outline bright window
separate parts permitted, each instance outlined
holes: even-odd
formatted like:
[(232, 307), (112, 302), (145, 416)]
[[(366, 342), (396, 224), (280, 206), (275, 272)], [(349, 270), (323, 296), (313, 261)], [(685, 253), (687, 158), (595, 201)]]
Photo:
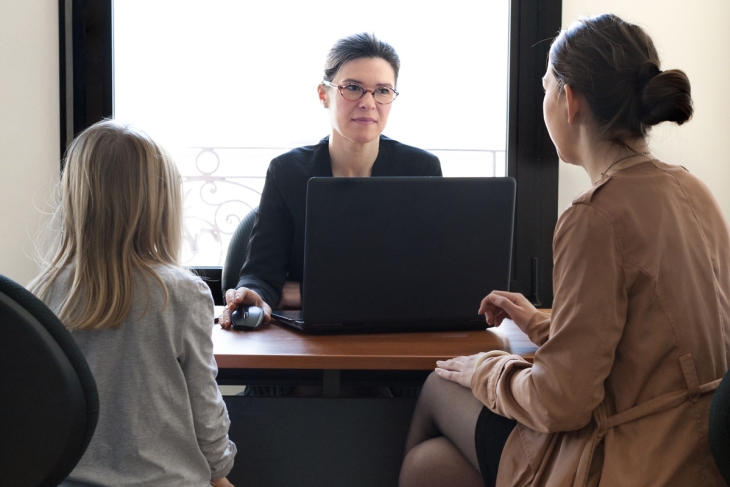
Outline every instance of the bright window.
[(359, 32), (372, 32), (395, 47), (401, 58), (399, 93), (384, 133), (396, 140), (428, 150), (439, 156), (445, 176), (505, 176), (505, 158), (508, 80), (509, 2), (454, 0), (436, 8), (434, 2), (392, 1), (387, 3), (286, 1), (256, 2), (243, 1), (117, 0), (113, 3), (114, 61), (114, 116), (141, 128), (165, 145), (175, 158), (185, 179), (186, 207), (186, 265), (221, 265), (231, 236), (239, 220), (257, 205), (269, 160), (294, 147), (313, 144), (329, 133), (328, 116), (318, 101), (316, 87), (321, 80), (325, 56), (335, 40)]

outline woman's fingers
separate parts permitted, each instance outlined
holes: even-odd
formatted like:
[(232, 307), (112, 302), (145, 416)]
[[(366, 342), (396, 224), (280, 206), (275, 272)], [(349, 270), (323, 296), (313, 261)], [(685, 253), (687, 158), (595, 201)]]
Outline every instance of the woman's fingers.
[(230, 315), (239, 305), (260, 307), (264, 312), (264, 323), (271, 321), (271, 315), (272, 311), (270, 306), (254, 291), (245, 287), (241, 287), (236, 289), (228, 289), (225, 294), (226, 302), (225, 306), (219, 318), (219, 324), (224, 328), (228, 328), (231, 326)]
[(265, 315), (264, 318), (263, 323), (267, 323), (271, 321), (271, 316), (272, 310), (270, 306), (265, 302), (261, 300), (262, 305), (261, 307), (263, 310)]
[(511, 293), (500, 291), (495, 291), (488, 296), (490, 302), (496, 307), (500, 309), (519, 326), (526, 325), (537, 310), (526, 297), (519, 293)]
[(436, 374), (445, 379), (453, 381), (458, 383), (458, 380), (456, 380), (456, 372), (453, 371), (440, 368), (436, 367), (434, 371), (435, 371)]
[(234, 487), (227, 478), (224, 477), (214, 482), (210, 482), (213, 487)]
[(443, 361), (437, 361), (437, 367), (434, 369), (436, 374), (443, 378), (457, 383), (470, 389), (473, 372), (474, 362), (479, 355), (474, 355), (472, 356), (459, 357)]
[(509, 314), (503, 309), (501, 307), (494, 303), (492, 299), (496, 292), (496, 291), (486, 296), (481, 302), (478, 314), (485, 314), (487, 323), (492, 326), (499, 326), (505, 318), (510, 318)]
[(219, 317), (218, 322), (222, 328), (230, 328), (231, 324), (230, 317), (230, 313), (235, 310), (236, 304), (236, 297), (237, 289), (228, 289), (225, 294), (225, 300), (226, 302), (220, 316)]
[(230, 311), (228, 307), (224, 307), (218, 319), (218, 321), (219, 325), (223, 328), (228, 328), (231, 326), (230, 319)]
[(479, 313), (485, 315), (489, 324), (494, 325), (499, 325), (505, 318), (511, 319), (517, 324), (527, 324), (537, 310), (526, 297), (519, 293), (514, 293), (503, 291), (494, 291), (483, 299), (480, 306)]
[(226, 301), (225, 306), (230, 309), (234, 304), (235, 302), (236, 289), (228, 289), (225, 294), (225, 299)]
[(436, 361), (437, 367), (445, 370), (456, 371), (461, 371), (463, 368), (463, 362), (462, 357), (459, 357), (451, 359), (442, 361)]

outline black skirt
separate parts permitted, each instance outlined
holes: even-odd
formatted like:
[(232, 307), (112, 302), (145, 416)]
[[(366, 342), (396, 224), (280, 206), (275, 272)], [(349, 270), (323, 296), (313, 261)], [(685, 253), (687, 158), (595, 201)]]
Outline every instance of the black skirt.
[(497, 472), (503, 448), (510, 434), (516, 425), (516, 421), (504, 417), (496, 414), (484, 406), (477, 421), (475, 432), (475, 443), (477, 456), (481, 473), (486, 487), (494, 487), (496, 484)]

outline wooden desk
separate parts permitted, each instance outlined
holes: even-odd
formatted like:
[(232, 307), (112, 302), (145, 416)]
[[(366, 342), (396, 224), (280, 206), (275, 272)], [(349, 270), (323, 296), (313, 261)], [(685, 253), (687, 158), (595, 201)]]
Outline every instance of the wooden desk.
[(433, 370), (436, 361), (454, 357), (499, 349), (529, 356), (536, 348), (513, 322), (509, 321), (496, 328), (473, 331), (328, 335), (308, 335), (286, 326), (273, 322), (256, 331), (248, 332), (224, 330), (216, 326), (213, 331), (214, 353), (219, 368), (229, 369), (248, 368), (281, 369), (320, 369), (329, 370), (340, 369), (363, 370)]
[(437, 360), (497, 349), (529, 356), (536, 348), (512, 322), (505, 322), (499, 328), (479, 331), (329, 335), (307, 335), (275, 322), (253, 332), (225, 331), (216, 325), (213, 330), (214, 353), (219, 369), (219, 378), (229, 372), (242, 373), (240, 383), (279, 384), (300, 383), (300, 374), (317, 375), (322, 394), (315, 397), (225, 397), (232, 423), (229, 435), (246, 456), (244, 461), (238, 462), (227, 478), (240, 487), (265, 485), (271, 487), (341, 485), (352, 487), (396, 487), (403, 454), (403, 447), (416, 400), (415, 396), (388, 398), (354, 396), (341, 393), (341, 383), (396, 386), (403, 384), (420, 386)]
[(326, 335), (308, 335), (287, 326), (273, 322), (258, 330), (249, 332), (224, 330), (217, 326), (213, 330), (214, 353), (219, 369), (271, 369), (322, 370), (323, 397), (338, 397), (340, 393), (340, 370), (427, 371), (435, 369), (436, 361), (493, 350), (504, 350), (522, 355), (530, 359), (536, 348), (513, 322), (507, 320), (500, 327), (476, 331)]

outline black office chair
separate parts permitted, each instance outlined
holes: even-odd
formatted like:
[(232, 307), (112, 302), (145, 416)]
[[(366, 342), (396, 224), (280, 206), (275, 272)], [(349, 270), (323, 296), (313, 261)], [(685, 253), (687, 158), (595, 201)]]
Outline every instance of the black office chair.
[[(223, 297), (223, 303), (225, 303), (225, 293), (227, 289), (235, 288), (238, 282), (241, 269), (247, 257), (247, 250), (251, 232), (254, 224), (258, 206), (256, 206), (241, 220), (234, 233), (230, 242), (223, 267), (221, 280)], [(280, 396), (288, 394), (291, 390), (291, 386), (247, 386), (243, 395), (270, 396)]]
[(222, 271), (221, 288), (223, 296), (223, 301), (225, 304), (225, 292), (229, 289), (235, 288), (238, 282), (241, 269), (247, 256), (247, 250), (250, 236), (254, 223), (258, 206), (252, 209), (239, 223), (230, 241)]
[(41, 301), (20, 285), (0, 274), (0, 446), (0, 486), (55, 486), (61, 483), (79, 462), (92, 437), (99, 415), (99, 403), (95, 381), (84, 357), (68, 331), (58, 319)]
[(709, 420), (709, 440), (712, 453), (716, 464), (726, 483), (730, 486), (730, 370), (725, 375), (714, 395), (711, 405)]

